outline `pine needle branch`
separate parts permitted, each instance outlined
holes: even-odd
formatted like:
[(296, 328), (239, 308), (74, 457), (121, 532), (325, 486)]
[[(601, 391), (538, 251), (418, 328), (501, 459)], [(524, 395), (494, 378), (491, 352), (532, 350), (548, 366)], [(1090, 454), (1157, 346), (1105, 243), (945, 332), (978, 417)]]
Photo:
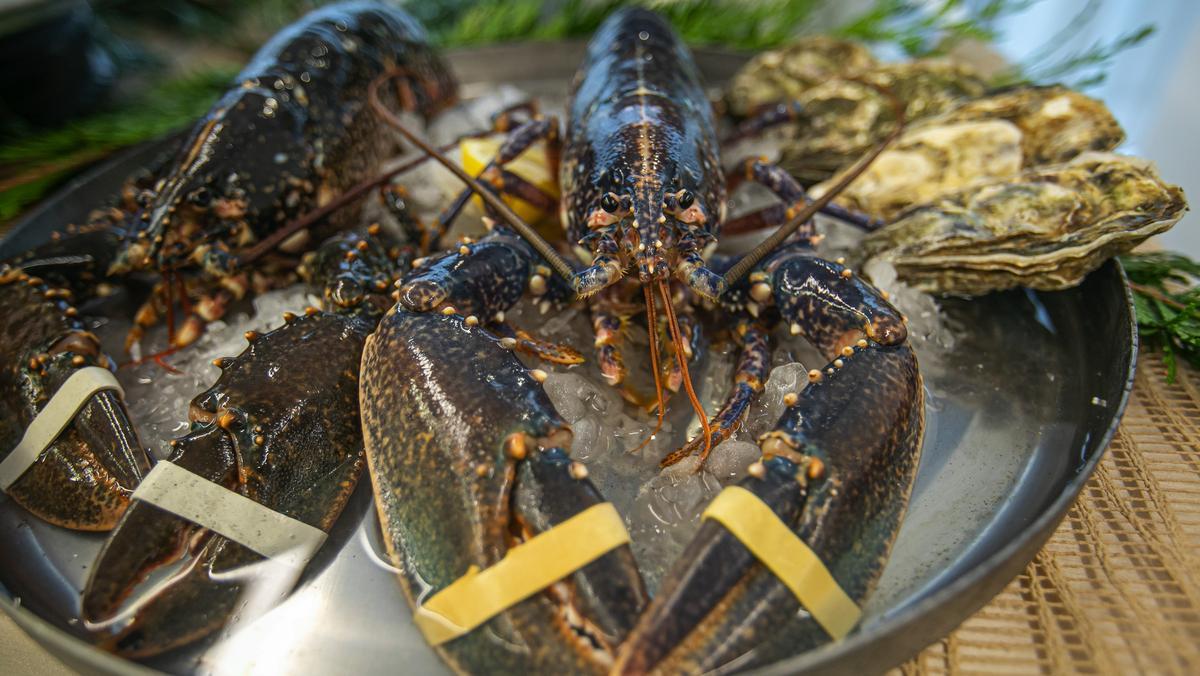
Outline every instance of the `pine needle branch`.
[(1200, 289), (1196, 285), (1200, 278), (1200, 264), (1187, 257), (1172, 253), (1147, 253), (1120, 257), (1132, 289), (1141, 342), (1162, 352), (1167, 371), (1167, 382), (1174, 383), (1177, 373), (1177, 359), (1181, 357), (1194, 367), (1200, 368)]

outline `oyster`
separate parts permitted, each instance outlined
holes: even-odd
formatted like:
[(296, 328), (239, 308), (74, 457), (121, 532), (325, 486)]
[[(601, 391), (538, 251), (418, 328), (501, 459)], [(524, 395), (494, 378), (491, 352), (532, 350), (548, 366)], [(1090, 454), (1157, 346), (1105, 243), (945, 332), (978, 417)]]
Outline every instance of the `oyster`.
[[(837, 198), (840, 205), (889, 221), (911, 205), (925, 203), (974, 183), (1005, 179), (1037, 165), (1065, 162), (1086, 151), (1109, 151), (1121, 143), (1124, 133), (1103, 103), (1061, 86), (1038, 87), (1024, 86), (962, 103), (940, 115), (915, 123)], [(815, 196), (837, 181), (837, 175), (811, 190)]]
[(878, 64), (867, 48), (861, 44), (824, 36), (808, 36), (782, 48), (761, 53), (746, 64), (732, 80), (726, 99), (729, 112), (737, 117), (746, 117), (767, 106), (796, 99), (807, 90), (835, 77), (844, 76), (874, 67)]
[(785, 141), (781, 154), (780, 165), (804, 184), (819, 183), (859, 157), (883, 139), (892, 129), (895, 122), (892, 102), (880, 88), (891, 92), (905, 104), (905, 114), (909, 121), (936, 115), (949, 109), (964, 98), (976, 98), (985, 92), (985, 82), (979, 75), (964, 65), (941, 59), (926, 59), (900, 64), (887, 64), (856, 73), (852, 78), (834, 78), (809, 89), (794, 98), (802, 104), (806, 115), (793, 126), (791, 140)]
[(1044, 86), (1020, 86), (962, 103), (938, 118), (936, 124), (987, 119), (1002, 119), (1014, 123), (1022, 133), (1021, 149), (1025, 166), (1064, 163), (1087, 151), (1108, 151), (1118, 146), (1125, 138), (1124, 132), (1109, 110), (1102, 102), (1060, 85)]
[(1074, 286), (1108, 258), (1126, 252), (1150, 236), (1168, 230), (1188, 209), (1182, 189), (1163, 182), (1149, 162), (1129, 157), (1089, 151), (1067, 164), (1032, 169), (1012, 178), (963, 189), (909, 211), (897, 221), (865, 237), (862, 251), (868, 275), (875, 260), (891, 262), (899, 279), (916, 288), (938, 294), (976, 295), (1020, 286), (1052, 291)]

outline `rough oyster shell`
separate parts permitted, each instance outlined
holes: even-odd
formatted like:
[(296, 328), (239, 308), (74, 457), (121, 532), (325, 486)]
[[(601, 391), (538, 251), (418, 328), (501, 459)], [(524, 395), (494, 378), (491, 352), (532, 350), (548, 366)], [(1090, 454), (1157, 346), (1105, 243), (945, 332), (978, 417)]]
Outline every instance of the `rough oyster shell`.
[(1147, 238), (1170, 228), (1188, 209), (1182, 189), (1163, 182), (1151, 164), (1136, 158), (1100, 153), (1085, 153), (1068, 164), (1028, 170), (1016, 177), (963, 189), (905, 213), (898, 221), (864, 238), (863, 255), (869, 269), (872, 258), (889, 261), (902, 281), (924, 291), (943, 294), (974, 295), (1020, 286), (1052, 291), (1072, 287), (1110, 257), (1124, 253)]
[(910, 122), (944, 112), (963, 99), (979, 97), (985, 90), (985, 82), (976, 72), (961, 64), (941, 59), (928, 59), (899, 64), (888, 64), (852, 75), (854, 79), (832, 79), (806, 90), (794, 98), (804, 106), (805, 116), (793, 129), (794, 138), (786, 142), (781, 153), (780, 165), (804, 184), (818, 183), (849, 164), (883, 139), (891, 130), (895, 122), (891, 100), (878, 87), (893, 92), (905, 105), (905, 115)]
[(874, 67), (877, 63), (867, 48), (861, 44), (823, 36), (808, 36), (786, 47), (761, 53), (746, 64), (732, 80), (726, 99), (730, 113), (738, 117), (745, 117), (766, 106), (795, 99), (806, 90), (830, 79)]
[[(1066, 162), (1083, 152), (1113, 150), (1123, 139), (1125, 134), (1103, 103), (1061, 86), (1039, 87), (1026, 86), (967, 101), (940, 115), (917, 122), (838, 197), (839, 204), (889, 221), (910, 206), (930, 201), (971, 184), (1007, 178), (1036, 165)], [(811, 191), (818, 196), (839, 177), (835, 176)]]
[(986, 119), (1003, 119), (1013, 123), (1022, 131), (1022, 150), (1025, 166), (1065, 163), (1086, 151), (1108, 151), (1118, 146), (1125, 138), (1124, 132), (1104, 103), (1060, 85), (1044, 86), (1020, 86), (963, 103), (926, 124), (934, 124)]

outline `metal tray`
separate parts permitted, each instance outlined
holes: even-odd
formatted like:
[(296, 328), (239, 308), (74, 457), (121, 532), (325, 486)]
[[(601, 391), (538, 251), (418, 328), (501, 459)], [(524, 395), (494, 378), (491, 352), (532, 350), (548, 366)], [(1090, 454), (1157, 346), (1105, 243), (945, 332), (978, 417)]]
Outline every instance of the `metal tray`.
[[(925, 449), (909, 513), (878, 590), (867, 606), (863, 627), (846, 640), (772, 665), (763, 673), (858, 673), (882, 671), (908, 658), (961, 623), (1013, 579), (1052, 533), (1095, 467), (1115, 431), (1132, 385), (1137, 341), (1131, 301), (1120, 266), (1113, 260), (1092, 274), (1076, 289), (1052, 293), (1013, 291), (973, 300), (943, 300), (942, 310), (961, 330), (955, 345), (936, 359), (921, 361), (931, 402)], [(265, 618), (269, 630), (214, 646), (212, 642), (142, 665), (124, 661), (80, 641), (64, 609), (70, 607), (88, 563), (62, 561), (99, 546), (100, 536), (68, 534), (34, 522), (0, 496), (0, 607), (32, 636), (69, 665), (87, 673), (221, 672), (215, 654), (243, 649), (236, 673), (318, 673), (393, 670), (402, 663), (411, 672), (446, 671), (429, 648), (412, 636), (410, 614), (391, 575), (375, 561), (379, 534), (365, 480), (296, 591)], [(464, 84), (512, 82), (532, 94), (561, 97), (584, 49), (581, 42), (503, 46), (454, 52), (449, 57)], [(45, 240), (52, 231), (81, 218), (118, 189), (125, 176), (161, 150), (162, 143), (134, 149), (82, 176), (30, 214), (0, 244), (0, 259)], [(700, 50), (696, 58), (709, 83), (723, 83), (746, 57)]]

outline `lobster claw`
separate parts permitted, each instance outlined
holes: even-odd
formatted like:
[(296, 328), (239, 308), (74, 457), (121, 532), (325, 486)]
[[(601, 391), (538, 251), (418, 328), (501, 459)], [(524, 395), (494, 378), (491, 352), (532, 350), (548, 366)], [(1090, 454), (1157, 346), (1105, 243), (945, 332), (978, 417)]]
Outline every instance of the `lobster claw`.
[[(386, 316), (364, 351), (360, 397), (367, 455), (385, 542), (410, 605), (425, 613), (433, 598), (475, 569), (486, 572), (516, 547), (604, 501), (582, 468), (564, 453), (572, 434), (527, 369), (493, 337), (456, 315), (413, 313), (398, 308)], [(548, 580), (542, 590), (497, 611), (481, 624), (436, 646), (445, 660), (460, 673), (541, 671), (601, 673), (607, 669), (616, 650), (646, 602), (646, 594), (629, 547), (622, 545), (608, 551), (562, 579)]]
[[(327, 533), (348, 501), (365, 464), (359, 423), (356, 374), (365, 340), (375, 324), (358, 316), (315, 312), (287, 319), (285, 324), (263, 335), (250, 334), (248, 347), (238, 356), (216, 360), (222, 372), (216, 383), (191, 401), (192, 431), (172, 443), (172, 465), (260, 505), (269, 511)], [(96, 643), (130, 658), (155, 655), (209, 635), (236, 618), (248, 621), (292, 590), (303, 566), (269, 560), (257, 550), (139, 497), (134, 499), (98, 555), (82, 595), (81, 616)], [(237, 524), (268, 530), (261, 513), (240, 511)]]
[[(890, 347), (873, 344), (845, 358), (842, 368), (831, 369), (806, 388), (769, 433), (760, 438), (763, 460), (740, 485), (767, 506), (820, 560), (849, 600), (861, 605), (879, 577), (908, 500), (918, 460), (923, 430), (923, 392), (913, 351), (905, 344)], [(792, 590), (719, 521), (707, 519), (665, 578), (664, 585), (621, 650), (614, 673), (701, 673), (715, 670), (753, 668), (814, 647), (830, 640), (822, 624), (800, 604)]]
[[(108, 389), (91, 393), (66, 426), (7, 490), (8, 497), (41, 519), (66, 528), (88, 531), (111, 530), (128, 506), (132, 492), (149, 468), (149, 461), (126, 410), (121, 395)], [(69, 302), (71, 293), (62, 288), (52, 287), (18, 269), (0, 265), (0, 315), (6, 319), (0, 329), (0, 449), (0, 460), (6, 459), (38, 416), (79, 368), (109, 365), (96, 336), (88, 331)]]
[[(81, 598), (82, 616), (108, 649), (131, 656), (148, 655), (204, 635), (225, 619), (224, 608), (237, 602), (237, 587), (229, 587), (224, 599), (205, 598), (207, 573), (222, 546), (230, 544), (219, 537), (214, 538), (204, 529), (184, 519), (135, 500), (101, 550)], [(232, 489), (237, 485), (236, 450), (230, 437), (216, 425), (194, 431), (176, 441), (173, 463), (216, 484)], [(180, 558), (190, 553), (189, 563), (171, 579), (166, 588), (125, 618), (119, 612), (121, 605), (134, 591), (137, 584), (157, 568)], [(235, 546), (225, 546), (244, 563), (252, 561), (255, 554)], [(198, 623), (194, 609), (207, 608)]]

